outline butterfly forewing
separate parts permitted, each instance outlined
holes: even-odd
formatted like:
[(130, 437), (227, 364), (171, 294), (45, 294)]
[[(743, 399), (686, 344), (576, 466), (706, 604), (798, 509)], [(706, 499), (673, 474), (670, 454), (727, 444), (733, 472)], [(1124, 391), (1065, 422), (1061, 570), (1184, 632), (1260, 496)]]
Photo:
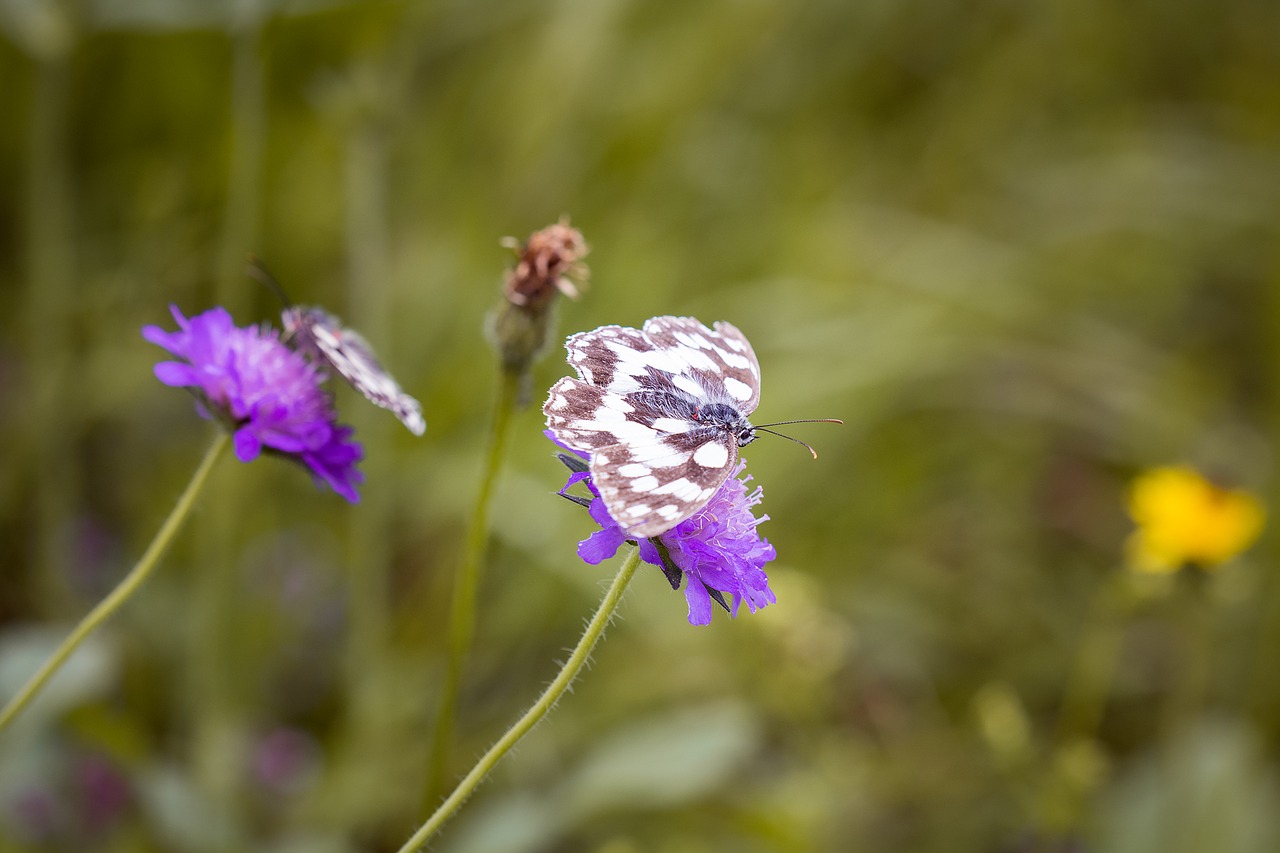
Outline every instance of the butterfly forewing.
[(714, 332), (692, 318), (662, 317), (648, 321), (642, 331), (612, 325), (572, 336), (567, 343), (569, 361), (582, 379), (564, 378), (555, 384), (544, 407), (549, 426), (562, 443), (590, 453), (592, 479), (612, 517), (632, 536), (649, 537), (665, 532), (702, 509), (729, 475), (737, 458), (738, 436), (723, 423), (702, 417), (703, 408), (714, 403), (729, 407), (742, 416), (753, 410), (759, 399), (759, 368), (748, 342), (733, 326), (718, 323)]
[(390, 411), (415, 435), (422, 435), (426, 427), (418, 401), (406, 393), (382, 366), (368, 343), (359, 334), (342, 326), (337, 319), (320, 309), (294, 306), (284, 310), (282, 319), (287, 335), (297, 348), (311, 357), (328, 365), (371, 402)]
[(684, 352), (689, 359), (691, 372), (717, 391), (721, 391), (743, 415), (752, 413), (758, 405), (760, 393), (760, 371), (757, 359), (748, 341), (736, 327), (726, 322), (716, 322), (712, 331), (695, 319), (682, 317), (658, 317), (647, 321), (644, 327), (645, 335), (659, 347)]

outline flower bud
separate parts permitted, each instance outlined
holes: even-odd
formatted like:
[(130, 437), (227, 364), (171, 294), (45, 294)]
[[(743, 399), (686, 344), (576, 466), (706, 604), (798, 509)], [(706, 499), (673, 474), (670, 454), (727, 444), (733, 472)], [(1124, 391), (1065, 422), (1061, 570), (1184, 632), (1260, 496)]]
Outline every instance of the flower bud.
[(589, 250), (580, 232), (570, 226), (566, 218), (555, 224), (533, 233), (522, 246), (510, 238), (503, 242), (516, 252), (518, 259), (516, 266), (508, 271), (504, 285), (504, 300), (490, 318), (489, 333), (501, 356), (504, 371), (526, 377), (533, 362), (545, 347), (551, 324), (551, 312), (556, 292), (576, 299), (588, 272), (581, 260)]

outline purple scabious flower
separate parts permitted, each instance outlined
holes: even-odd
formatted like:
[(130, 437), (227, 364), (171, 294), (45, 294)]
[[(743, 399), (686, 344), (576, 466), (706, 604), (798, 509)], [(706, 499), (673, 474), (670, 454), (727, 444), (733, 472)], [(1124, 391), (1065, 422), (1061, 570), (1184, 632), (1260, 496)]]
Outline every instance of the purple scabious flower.
[[(710, 624), (714, 600), (735, 617), (744, 600), (751, 613), (776, 601), (763, 567), (777, 556), (773, 546), (759, 536), (756, 527), (769, 516), (754, 517), (751, 509), (762, 501), (762, 487), (747, 491), (751, 476), (740, 477), (746, 463), (739, 462), (728, 480), (699, 512), (657, 537), (634, 539), (611, 517), (586, 468), (587, 455), (561, 444), (549, 429), (543, 433), (566, 452), (558, 456), (573, 471), (560, 493), (583, 481), (592, 495), (588, 508), (591, 518), (601, 527), (578, 544), (578, 555), (592, 566), (614, 556), (625, 540), (637, 541), (641, 560), (661, 568), (674, 589), (684, 579), (689, 622), (694, 625)], [(732, 607), (724, 601), (724, 593), (734, 596)], [(664, 551), (671, 563), (664, 562)]]
[(356, 486), (364, 479), (354, 466), (364, 455), (360, 444), (350, 440), (352, 428), (338, 425), (330, 396), (322, 388), (324, 373), (282, 342), (275, 330), (265, 326), (236, 327), (227, 310), (218, 307), (186, 319), (175, 305), (170, 308), (179, 330), (171, 333), (153, 324), (142, 329), (144, 339), (164, 348), (181, 360), (157, 363), (154, 374), (163, 384), (191, 388), (197, 397), (200, 415), (224, 422), (232, 431), (236, 456), (244, 462), (252, 461), (264, 450), (295, 459), (310, 468), (314, 475), (351, 503), (359, 501)]

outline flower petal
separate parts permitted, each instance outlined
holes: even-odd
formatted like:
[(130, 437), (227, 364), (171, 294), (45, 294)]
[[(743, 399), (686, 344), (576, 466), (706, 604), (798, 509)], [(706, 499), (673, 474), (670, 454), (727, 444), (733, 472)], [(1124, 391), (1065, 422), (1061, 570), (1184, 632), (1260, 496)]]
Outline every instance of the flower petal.
[(616, 555), (618, 549), (626, 540), (625, 534), (615, 526), (610, 528), (605, 528), (593, 533), (586, 539), (580, 542), (577, 549), (578, 554), (587, 564), (596, 565)]
[(690, 576), (686, 578), (685, 595), (688, 607), (688, 622), (693, 625), (705, 625), (710, 624), (713, 611), (712, 600), (706, 588), (701, 582)]

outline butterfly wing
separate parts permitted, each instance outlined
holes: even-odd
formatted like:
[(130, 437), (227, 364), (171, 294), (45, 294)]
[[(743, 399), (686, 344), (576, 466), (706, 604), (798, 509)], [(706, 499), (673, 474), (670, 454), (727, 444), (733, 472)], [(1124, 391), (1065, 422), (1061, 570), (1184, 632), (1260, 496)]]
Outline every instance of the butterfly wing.
[[(723, 429), (697, 421), (698, 407), (713, 402), (726, 402), (748, 412), (759, 398), (758, 367), (745, 338), (731, 326), (713, 331), (691, 318), (662, 317), (649, 321), (643, 331), (610, 325), (568, 338), (568, 359), (582, 379), (562, 378), (552, 389), (543, 411), (553, 432), (564, 444), (590, 453), (592, 480), (613, 518), (633, 537), (653, 537), (670, 529), (702, 509), (728, 477), (737, 459), (737, 438)], [(728, 340), (741, 341), (736, 348)]]
[(390, 411), (415, 435), (422, 435), (426, 426), (418, 401), (404, 392), (395, 380), (381, 365), (367, 341), (356, 332), (343, 328), (336, 318), (319, 309), (290, 307), (282, 316), (286, 332), (302, 350), (324, 362), (371, 402)]
[(728, 402), (745, 416), (757, 409), (760, 397), (760, 367), (751, 345), (740, 331), (730, 323), (718, 321), (711, 330), (692, 317), (662, 316), (649, 319), (644, 326), (645, 336), (658, 347), (670, 351), (680, 352), (688, 362), (687, 371), (693, 375), (715, 402)]

